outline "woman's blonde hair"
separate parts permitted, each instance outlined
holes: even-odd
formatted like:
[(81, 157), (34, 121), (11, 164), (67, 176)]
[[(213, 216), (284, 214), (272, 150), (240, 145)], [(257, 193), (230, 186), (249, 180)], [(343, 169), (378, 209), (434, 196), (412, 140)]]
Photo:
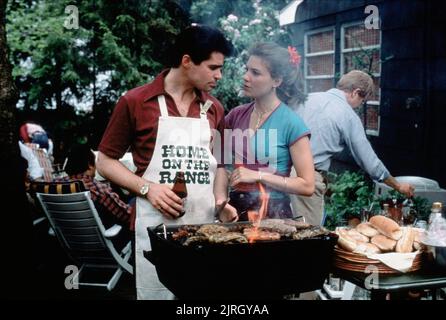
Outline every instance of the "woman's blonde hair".
[(357, 70), (353, 70), (342, 76), (338, 82), (336, 87), (341, 90), (347, 92), (352, 92), (357, 89), (359, 89), (359, 95), (363, 98), (367, 99), (371, 97), (373, 93), (374, 87), (373, 79), (367, 73)]
[(280, 86), (276, 88), (278, 98), (292, 108), (305, 101), (306, 97), (303, 91), (303, 84), (299, 70), (299, 66), (290, 62), (290, 54), (288, 50), (274, 43), (257, 43), (249, 51), (249, 56), (255, 56), (261, 58), (265, 63), (273, 79), (281, 78), (282, 82)]

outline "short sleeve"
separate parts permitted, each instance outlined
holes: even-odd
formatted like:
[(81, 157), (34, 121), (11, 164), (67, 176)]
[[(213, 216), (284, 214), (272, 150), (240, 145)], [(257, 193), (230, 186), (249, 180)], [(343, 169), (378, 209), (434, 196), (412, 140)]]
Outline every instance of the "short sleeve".
[(116, 159), (121, 158), (125, 153), (130, 145), (132, 137), (132, 132), (134, 132), (133, 125), (132, 125), (130, 108), (124, 95), (119, 100), (113, 112), (108, 125), (105, 131), (100, 144), (98, 150), (110, 157)]
[[(224, 110), (220, 103), (216, 99), (214, 102), (216, 110), (216, 132), (214, 136), (213, 149), (213, 154), (217, 161), (217, 167), (219, 168), (224, 167), (224, 165), (221, 158), (223, 154), (224, 150), (225, 140), (224, 134), (225, 128), (225, 121)], [(215, 138), (217, 134), (219, 139)]]
[(233, 129), (233, 123), (234, 113), (234, 109), (232, 109), (225, 117), (225, 128), (228, 129)]
[(307, 136), (310, 137), (310, 131), (304, 122), (301, 117), (294, 113), (291, 113), (291, 115), (288, 119), (287, 134), (286, 139), (288, 146), (290, 146), (303, 137)]

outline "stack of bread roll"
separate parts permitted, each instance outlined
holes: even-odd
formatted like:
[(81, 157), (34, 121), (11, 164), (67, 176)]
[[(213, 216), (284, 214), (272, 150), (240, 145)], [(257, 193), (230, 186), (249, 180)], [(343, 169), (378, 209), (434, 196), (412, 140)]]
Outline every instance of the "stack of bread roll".
[(352, 252), (364, 254), (384, 253), (389, 252), (407, 253), (421, 249), (420, 238), (424, 230), (408, 226), (406, 227), (401, 227), (393, 220), (384, 216), (378, 216), (371, 217), (369, 222), (361, 223), (354, 228), (350, 229), (346, 228), (337, 228), (335, 232), (339, 235), (338, 244), (342, 249)]

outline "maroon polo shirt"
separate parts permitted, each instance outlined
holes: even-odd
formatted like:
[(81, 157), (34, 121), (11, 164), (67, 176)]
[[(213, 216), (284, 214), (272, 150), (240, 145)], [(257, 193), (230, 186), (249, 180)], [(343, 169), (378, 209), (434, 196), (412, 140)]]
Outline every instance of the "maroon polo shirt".
[[(120, 98), (115, 108), (98, 149), (103, 153), (112, 158), (117, 159), (121, 158), (128, 150), (132, 153), (134, 163), (137, 169), (135, 174), (142, 176), (150, 162), (153, 154), (158, 131), (158, 119), (160, 116), (160, 109), (158, 103), (157, 96), (161, 95), (165, 96), (169, 116), (177, 117), (181, 116), (172, 97), (164, 90), (164, 79), (170, 70), (164, 70), (151, 83), (132, 89)], [(208, 99), (214, 103), (207, 112), (207, 116), (211, 129), (215, 129), (219, 131), (222, 138), (224, 127), (224, 109), (217, 99), (205, 92), (196, 90), (196, 97), (192, 103), (187, 117), (196, 118), (200, 118), (200, 103), (204, 103)]]

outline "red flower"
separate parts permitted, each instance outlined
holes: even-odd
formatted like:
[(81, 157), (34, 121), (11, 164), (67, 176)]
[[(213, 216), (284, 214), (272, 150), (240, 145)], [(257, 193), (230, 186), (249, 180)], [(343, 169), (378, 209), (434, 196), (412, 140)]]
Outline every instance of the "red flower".
[(290, 57), (290, 63), (296, 66), (298, 66), (299, 65), (301, 61), (301, 57), (297, 51), (295, 47), (289, 46), (288, 45), (288, 50)]

